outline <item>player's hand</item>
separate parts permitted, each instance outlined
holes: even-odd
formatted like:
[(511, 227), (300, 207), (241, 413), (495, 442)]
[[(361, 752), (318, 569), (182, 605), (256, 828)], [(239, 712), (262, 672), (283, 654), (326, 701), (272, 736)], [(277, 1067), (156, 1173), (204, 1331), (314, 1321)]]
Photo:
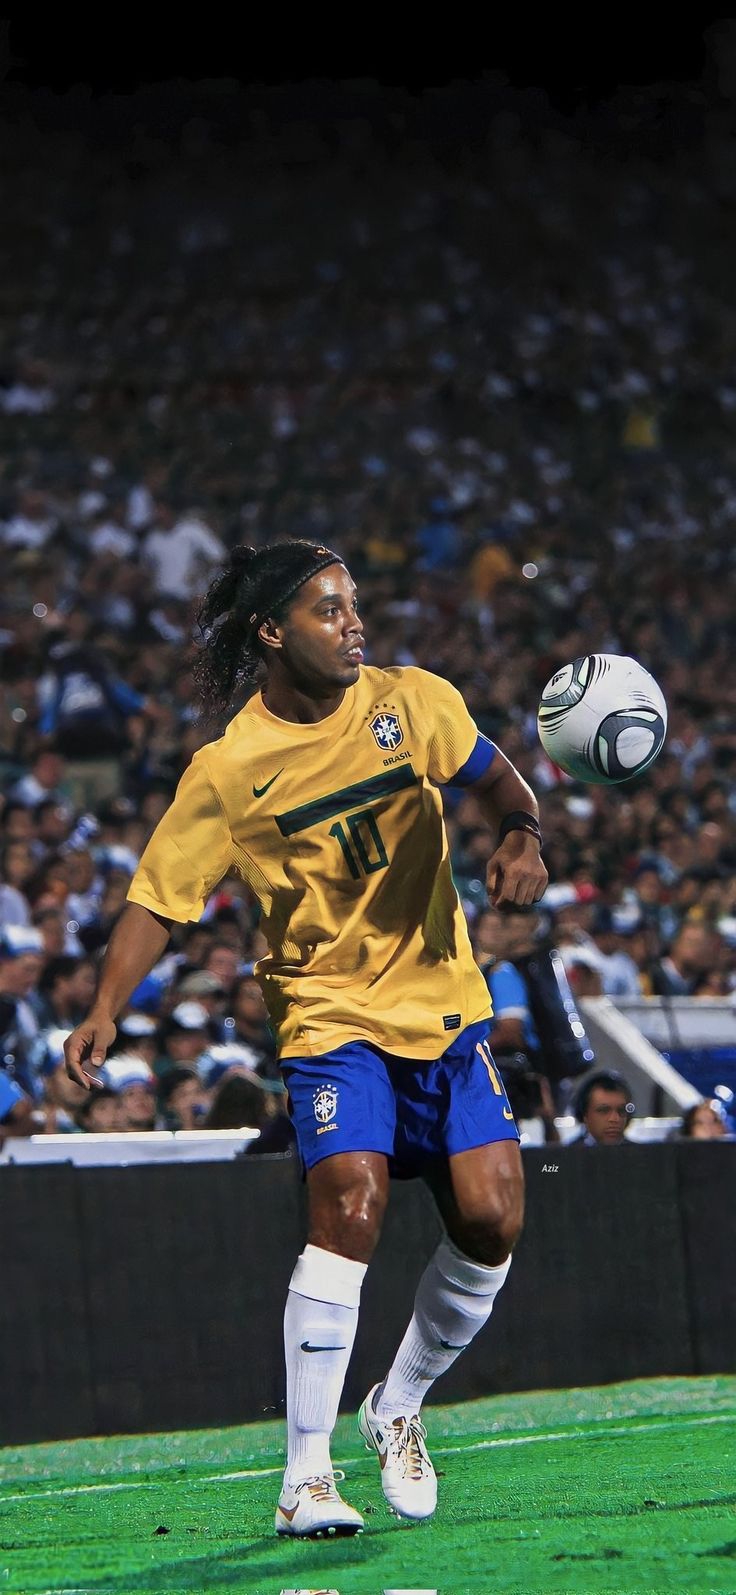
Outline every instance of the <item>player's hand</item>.
[(65, 1067), (68, 1077), (87, 1090), (100, 1083), (96, 1072), (104, 1062), (108, 1051), (117, 1034), (116, 1027), (112, 1019), (105, 1015), (97, 1015), (93, 1012), (71, 1032), (64, 1044)]
[(497, 908), (508, 906), (527, 907), (538, 901), (544, 892), (548, 879), (548, 874), (540, 855), (538, 839), (528, 831), (510, 831), (493, 854), (487, 865), (487, 889), (490, 902)]

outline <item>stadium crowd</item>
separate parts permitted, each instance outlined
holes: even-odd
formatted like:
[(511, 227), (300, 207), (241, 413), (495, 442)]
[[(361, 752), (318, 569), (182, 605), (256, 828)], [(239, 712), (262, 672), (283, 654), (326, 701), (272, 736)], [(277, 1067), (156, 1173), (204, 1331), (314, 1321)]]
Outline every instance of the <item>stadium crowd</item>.
[[(101, 955), (139, 857), (194, 750), (218, 732), (199, 715), (192, 682), (197, 598), (229, 546), (295, 535), (321, 539), (341, 552), (358, 582), (370, 663), (418, 664), (455, 682), (483, 732), (497, 740), (539, 794), (550, 883), (540, 921), (559, 947), (575, 994), (728, 996), (736, 985), (736, 740), (730, 592), (736, 512), (736, 323), (713, 205), (731, 181), (716, 129), (667, 161), (624, 159), (548, 129), (532, 136), (507, 112), (497, 114), (483, 149), (442, 160), (410, 139), (389, 149), (366, 122), (346, 124), (329, 146), (319, 128), (301, 124), (227, 143), (201, 118), (166, 141), (138, 131), (128, 151), (23, 123), (5, 138), (0, 341), (0, 540), (2, 547), (0, 734), (0, 1129), (33, 1110), (50, 1130), (254, 1123), (263, 1147), (287, 1145), (289, 1128), (254, 966), (262, 946), (254, 906), (239, 879), (224, 880), (200, 923), (175, 931), (171, 953), (134, 994), (100, 1093), (84, 1101), (60, 1068), (60, 1038), (85, 1012)], [(538, 692), (560, 664), (591, 650), (633, 653), (661, 682), (671, 713), (666, 749), (645, 777), (614, 790), (570, 782), (542, 754), (535, 728)], [(497, 954), (484, 900), (484, 864), (495, 846), (471, 793), (449, 789), (445, 798), (455, 877), (482, 963)]]

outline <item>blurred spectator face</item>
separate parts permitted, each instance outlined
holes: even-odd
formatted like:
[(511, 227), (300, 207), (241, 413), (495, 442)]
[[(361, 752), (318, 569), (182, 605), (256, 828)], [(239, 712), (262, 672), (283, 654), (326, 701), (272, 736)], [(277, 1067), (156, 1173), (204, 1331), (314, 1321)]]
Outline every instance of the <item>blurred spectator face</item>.
[(30, 846), (25, 840), (15, 840), (8, 843), (4, 850), (2, 874), (6, 883), (22, 892), (25, 886), (34, 874), (36, 863)]
[(91, 887), (95, 877), (95, 863), (90, 851), (86, 849), (68, 853), (66, 860), (66, 875), (69, 891), (81, 894), (86, 893)]
[(94, 966), (89, 960), (83, 960), (70, 978), (68, 985), (68, 994), (73, 1007), (86, 1013), (91, 1005), (96, 987), (96, 974)]
[(34, 761), (33, 768), (34, 775), (40, 785), (50, 791), (56, 788), (62, 780), (64, 772), (64, 764), (62, 758), (56, 753), (50, 750), (44, 750), (39, 753)]
[(727, 843), (727, 836), (725, 828), (722, 824), (711, 820), (701, 826), (698, 831), (695, 840), (695, 855), (699, 865), (714, 865), (718, 863)]
[(64, 808), (54, 804), (45, 804), (39, 807), (37, 832), (38, 838), (45, 846), (54, 850), (65, 838), (69, 829), (69, 818)]
[(209, 1106), (207, 1094), (200, 1080), (196, 1075), (184, 1080), (171, 1091), (167, 1100), (167, 1106), (171, 1114), (178, 1120), (180, 1129), (192, 1130), (201, 1128)]
[(71, 1114), (75, 1113), (86, 1099), (88, 1094), (84, 1087), (69, 1079), (63, 1061), (45, 1079), (45, 1095), (50, 1104), (55, 1107), (64, 1109)]
[(206, 926), (197, 926), (187, 938), (186, 943), (186, 954), (187, 962), (194, 966), (201, 964), (212, 941), (212, 931)]
[(179, 1064), (195, 1062), (207, 1047), (209, 1038), (205, 1029), (192, 1029), (178, 1028), (171, 1031), (167, 1037), (165, 1045), (166, 1056), (175, 1063)]
[(690, 1138), (698, 1140), (707, 1140), (722, 1139), (726, 1133), (726, 1129), (722, 1119), (709, 1103), (702, 1103), (695, 1109), (690, 1118), (687, 1133)]
[(111, 920), (121, 913), (126, 903), (129, 884), (129, 877), (122, 879), (113, 879), (109, 880), (101, 898), (100, 909), (101, 918), (105, 921)]
[(705, 927), (697, 924), (685, 924), (679, 932), (671, 949), (671, 958), (679, 972), (687, 979), (692, 979), (701, 973), (705, 973), (713, 959), (712, 935)]
[(582, 1122), (595, 1141), (602, 1145), (610, 1145), (623, 1142), (629, 1121), (627, 1110), (627, 1097), (623, 1092), (609, 1090), (602, 1086), (596, 1086), (590, 1094)]
[(149, 1130), (155, 1127), (156, 1103), (154, 1087), (141, 1082), (135, 1082), (125, 1088), (119, 1095), (122, 1128), (128, 1130)]
[(35, 899), (36, 908), (60, 906), (64, 904), (68, 895), (67, 868), (65, 859), (51, 860), (42, 871), (39, 883), (39, 889)]
[(247, 1033), (263, 1029), (268, 1023), (268, 1016), (262, 992), (257, 980), (249, 978), (239, 981), (233, 1006), (233, 1016), (236, 1021), (236, 1027)]
[(83, 1104), (85, 1110), (83, 1115), (78, 1114), (78, 1120), (86, 1132), (93, 1133), (109, 1133), (125, 1130), (124, 1116), (118, 1096), (112, 1091), (101, 1090), (83, 1094), (88, 1097), (90, 1102)]
[(62, 956), (65, 950), (66, 936), (64, 917), (56, 909), (46, 909), (42, 913), (34, 915), (34, 924), (41, 934), (44, 942), (44, 954), (47, 959)]
[(237, 979), (240, 962), (240, 953), (234, 948), (222, 945), (217, 945), (209, 950), (205, 956), (204, 969), (216, 976), (226, 991), (230, 990)]
[(12, 958), (0, 959), (0, 990), (9, 995), (18, 998), (26, 998), (37, 984), (43, 965), (42, 957), (38, 953), (26, 952)]
[(9, 806), (3, 817), (2, 830), (4, 838), (9, 841), (25, 841), (32, 839), (35, 829), (34, 820), (31, 810), (15, 804)]
[(643, 904), (650, 906), (657, 906), (661, 899), (661, 884), (658, 872), (653, 869), (643, 869), (638, 873), (635, 885), (636, 895)]

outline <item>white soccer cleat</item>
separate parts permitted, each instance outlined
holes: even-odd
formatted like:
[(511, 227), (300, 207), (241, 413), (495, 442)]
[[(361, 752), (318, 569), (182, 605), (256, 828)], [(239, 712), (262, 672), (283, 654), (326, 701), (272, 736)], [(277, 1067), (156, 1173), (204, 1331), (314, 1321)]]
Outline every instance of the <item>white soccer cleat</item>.
[(429, 1517), (435, 1512), (437, 1501), (437, 1481), (435, 1471), (426, 1447), (426, 1431), (418, 1417), (398, 1416), (388, 1421), (378, 1417), (373, 1409), (373, 1401), (379, 1386), (375, 1385), (360, 1408), (358, 1425), (368, 1448), (376, 1451), (380, 1463), (382, 1489), (387, 1501), (395, 1512), (407, 1518), (418, 1520)]
[(284, 1485), (275, 1514), (275, 1530), (278, 1535), (290, 1535), (298, 1537), (309, 1537), (354, 1535), (364, 1529), (364, 1521), (360, 1514), (343, 1500), (337, 1490), (335, 1480), (345, 1478), (343, 1473), (327, 1473), (305, 1479), (292, 1487)]

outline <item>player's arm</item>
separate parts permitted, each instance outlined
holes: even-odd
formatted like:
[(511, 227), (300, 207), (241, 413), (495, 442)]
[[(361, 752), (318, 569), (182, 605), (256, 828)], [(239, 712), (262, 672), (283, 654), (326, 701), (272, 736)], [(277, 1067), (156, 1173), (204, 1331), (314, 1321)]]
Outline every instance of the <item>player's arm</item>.
[(487, 866), (487, 889), (490, 900), (496, 908), (509, 905), (530, 906), (542, 896), (548, 880), (547, 871), (541, 858), (542, 841), (538, 805), (531, 788), (497, 746), (483, 773), (469, 784), (490, 826), (499, 832), (499, 843)]
[(94, 1004), (86, 1018), (74, 1029), (65, 1042), (64, 1050), (67, 1074), (88, 1090), (97, 1078), (84, 1066), (90, 1064), (96, 1070), (103, 1064), (108, 1050), (116, 1035), (115, 1019), (135, 988), (162, 956), (169, 939), (171, 922), (141, 905), (128, 903), (114, 927), (105, 954)]
[(463, 786), (473, 791), (490, 826), (499, 831), (499, 844), (488, 865), (487, 886), (491, 902), (498, 908), (508, 905), (529, 906), (542, 895), (549, 877), (540, 856), (541, 840), (537, 802), (527, 783), (495, 745), (479, 732), (459, 692), (448, 682), (412, 666), (404, 672), (426, 714), (429, 727), (427, 774), (436, 783)]

